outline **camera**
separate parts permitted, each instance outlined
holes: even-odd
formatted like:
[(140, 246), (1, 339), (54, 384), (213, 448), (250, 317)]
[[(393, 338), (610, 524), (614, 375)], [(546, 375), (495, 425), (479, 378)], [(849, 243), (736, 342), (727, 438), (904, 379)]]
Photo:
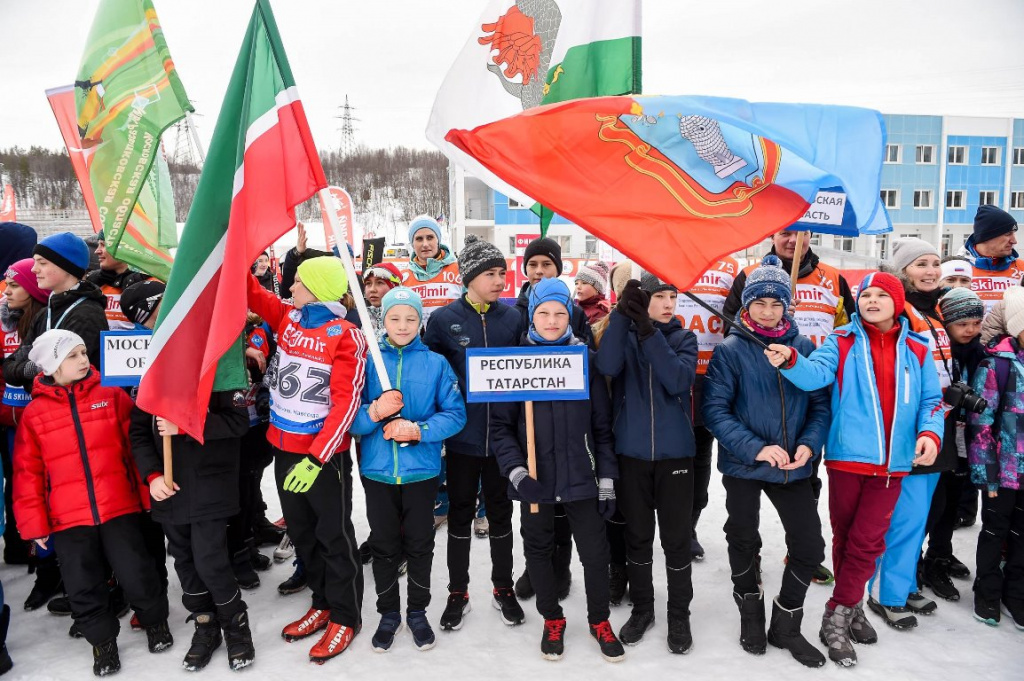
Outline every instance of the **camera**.
[(945, 390), (944, 401), (954, 408), (961, 407), (966, 411), (980, 414), (986, 409), (988, 405), (987, 401), (976, 393), (967, 383), (960, 381), (955, 381)]

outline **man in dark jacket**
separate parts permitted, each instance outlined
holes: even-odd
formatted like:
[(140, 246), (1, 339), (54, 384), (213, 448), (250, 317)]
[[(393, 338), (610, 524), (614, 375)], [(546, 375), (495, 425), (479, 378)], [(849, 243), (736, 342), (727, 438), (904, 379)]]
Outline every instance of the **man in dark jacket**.
[[(222, 391), (212, 393), (204, 433), (204, 444), (179, 433), (173, 424), (135, 408), (132, 414), (130, 433), (132, 448), (140, 473), (150, 486), (153, 519), (162, 524), (183, 592), (182, 601), (196, 627), (191, 646), (183, 662), (187, 669), (194, 670), (204, 667), (221, 641), (221, 627), (227, 642), (230, 667), (240, 668), (252, 663), (254, 657), (245, 604), (235, 580), (227, 544), (227, 520), (239, 511), (239, 484), (240, 440), (249, 428), (249, 419), (243, 392)], [(171, 489), (165, 484), (162, 436), (171, 435), (174, 484)]]
[(677, 289), (644, 272), (641, 282), (630, 280), (623, 291), (597, 352), (595, 364), (599, 372), (612, 378), (615, 445), (619, 455), (620, 475), (616, 498), (626, 522), (627, 568), (633, 606), (632, 615), (620, 631), (621, 642), (631, 645), (639, 643), (646, 631), (654, 625), (653, 550), (655, 514), (665, 555), (668, 580), (668, 646), (673, 653), (686, 653), (692, 646), (688, 609), (692, 599), (691, 548), (695, 442), (692, 424), (691, 390), (695, 379), (698, 348), (696, 336), (683, 328), (675, 315)]
[[(562, 276), (563, 267), (561, 248), (557, 242), (549, 238), (540, 238), (531, 242), (526, 247), (523, 260), (523, 269), (529, 280), (522, 286), (516, 302), (516, 307), (522, 315), (524, 324), (528, 327), (530, 323), (529, 316), (529, 292), (531, 287), (543, 279)], [(586, 314), (581, 307), (573, 303), (570, 312), (570, 324), (574, 335), (590, 347), (594, 347), (594, 339)]]
[(121, 308), (120, 299), (124, 290), (133, 284), (150, 279), (148, 275), (129, 268), (128, 264), (115, 258), (107, 251), (104, 233), (102, 230), (98, 235), (98, 243), (95, 249), (99, 264), (99, 269), (88, 272), (84, 279), (100, 288), (106, 297), (108, 327), (113, 330), (130, 330), (134, 328), (134, 322), (130, 321)]
[(34, 339), (51, 329), (62, 329), (75, 332), (84, 340), (88, 356), (93, 366), (98, 367), (100, 363), (100, 332), (108, 330), (105, 296), (96, 285), (83, 280), (89, 263), (89, 250), (84, 241), (70, 232), (63, 232), (43, 239), (33, 250), (35, 262), (33, 268), (40, 288), (51, 292), (46, 308), (38, 313), (28, 334), (17, 351), (3, 362), (3, 375), (7, 383), (28, 389), (40, 369), (27, 358)]
[[(501, 475), (489, 443), (490, 404), (467, 404), (467, 425), (459, 434), (446, 440), (447, 485), (450, 504), (448, 520), (448, 542), (449, 598), (440, 622), (441, 628), (449, 631), (461, 628), (464, 614), (470, 610), (468, 594), (471, 532), (478, 490), (482, 488), (490, 527), (489, 536), (495, 604), (501, 611), (503, 620), (508, 625), (522, 624), (525, 616), (515, 596), (512, 577), (512, 504), (507, 495), (507, 481)], [(459, 258), (459, 269), (466, 291), (461, 298), (437, 310), (430, 316), (424, 338), (427, 347), (446, 358), (455, 372), (464, 398), (466, 394), (466, 348), (471, 347), (515, 347), (527, 328), (517, 311), (498, 300), (505, 286), (506, 268), (504, 255), (494, 246), (470, 234)]]

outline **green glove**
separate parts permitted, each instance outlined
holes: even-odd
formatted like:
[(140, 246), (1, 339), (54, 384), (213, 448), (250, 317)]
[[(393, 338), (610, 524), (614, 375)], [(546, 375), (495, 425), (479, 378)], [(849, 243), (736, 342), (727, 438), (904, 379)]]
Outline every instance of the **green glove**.
[(321, 466), (309, 460), (304, 460), (292, 466), (285, 478), (283, 484), (283, 490), (296, 493), (305, 493), (311, 488), (321, 470)]

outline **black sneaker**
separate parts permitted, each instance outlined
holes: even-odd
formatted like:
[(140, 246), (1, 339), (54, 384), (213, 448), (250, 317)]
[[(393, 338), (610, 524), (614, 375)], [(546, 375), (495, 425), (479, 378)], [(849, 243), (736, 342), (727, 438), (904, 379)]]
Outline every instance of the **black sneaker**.
[(1015, 628), (1024, 632), (1024, 600), (1010, 599), (1011, 600), (1003, 599), (1001, 603), (1001, 608), (1002, 612), (1009, 616)]
[(58, 596), (51, 599), (47, 604), (47, 609), (51, 614), (59, 616), (70, 616), (72, 613), (68, 596)]
[(214, 652), (222, 644), (222, 636), (220, 627), (213, 613), (194, 613), (187, 619), (195, 621), (195, 629), (190, 646), (183, 661), (183, 668), (188, 671), (197, 671), (207, 666)]
[(443, 631), (457, 631), (463, 626), (464, 616), (470, 612), (471, 608), (467, 592), (453, 592), (449, 594), (446, 606), (440, 619), (439, 625)]
[(426, 616), (425, 610), (407, 612), (407, 620), (413, 639), (414, 644), (420, 652), (432, 649), (436, 643), (435, 635)]
[(258, 546), (271, 545), (278, 545), (286, 532), (286, 528), (269, 521), (266, 517), (262, 517), (257, 522), (255, 528), (255, 540)]
[(147, 628), (146, 630), (149, 652), (154, 653), (161, 652), (169, 648), (173, 645), (173, 637), (169, 629), (167, 621), (166, 620), (158, 624)]
[(69, 637), (77, 639), (85, 638), (84, 637), (77, 623), (73, 622), (69, 629), (68, 633)]
[(951, 601), (957, 601), (961, 598), (959, 591), (951, 581), (949, 572), (950, 562), (944, 559), (925, 560), (925, 565), (922, 583), (930, 588), (939, 597)]
[(514, 587), (517, 598), (521, 600), (526, 600), (531, 598), (536, 594), (531, 582), (528, 570), (525, 568), (522, 574), (516, 581)]
[(541, 643), (541, 654), (544, 659), (554, 661), (561, 659), (564, 652), (564, 634), (566, 623), (565, 618), (557, 619), (545, 620), (544, 625), (544, 631)]
[(616, 637), (608, 619), (596, 624), (589, 625), (590, 632), (599, 645), (601, 653), (605, 660), (612, 662), (621, 662), (625, 657), (625, 651), (621, 643)]
[(1000, 622), (1000, 609), (998, 601), (989, 601), (981, 598), (975, 594), (974, 611), (974, 618), (979, 621), (991, 626), (998, 626)]
[(502, 620), (506, 625), (513, 626), (519, 625), (523, 623), (525, 619), (525, 614), (515, 595), (514, 589), (510, 588), (494, 588), (493, 593), (494, 598), (493, 603), (494, 607), (500, 611)]
[(627, 590), (628, 579), (626, 566), (612, 563), (609, 567), (609, 601), (612, 606), (616, 606), (620, 605), (624, 598)]
[(282, 595), (289, 595), (301, 592), (307, 588), (307, 579), (300, 561), (295, 561), (295, 570), (291, 576), (277, 587), (278, 592)]
[(108, 676), (118, 672), (121, 668), (116, 638), (113, 638), (108, 641), (93, 647), (93, 653), (94, 657), (93, 670), (94, 675), (100, 677)]
[(976, 516), (961, 516), (956, 519), (954, 526), (954, 530), (973, 526), (976, 522)]
[(670, 652), (674, 654), (686, 654), (692, 649), (693, 643), (689, 619), (670, 615), (668, 618), (668, 633), (667, 642)]
[(376, 630), (371, 639), (371, 644), (374, 651), (380, 653), (386, 652), (392, 647), (395, 637), (402, 627), (402, 621), (401, 614), (396, 611), (383, 614)]
[(261, 572), (269, 570), (272, 565), (272, 559), (264, 554), (260, 553), (257, 549), (253, 548), (250, 552), (252, 566), (254, 570)]
[(654, 626), (655, 620), (655, 616), (653, 612), (642, 612), (634, 610), (627, 621), (621, 628), (619, 634), (622, 643), (632, 646), (637, 644), (642, 640), (645, 633)]
[(969, 578), (971, 573), (968, 567), (957, 558), (955, 556), (951, 556), (949, 560), (948, 571), (949, 576), (956, 579), (965, 579)]
[(697, 562), (702, 561), (705, 557), (705, 552), (703, 547), (699, 541), (694, 530), (691, 540), (691, 550), (692, 560)]
[(24, 609), (29, 611), (38, 609), (46, 605), (53, 597), (62, 594), (63, 585), (55, 555), (44, 558), (40, 559), (35, 571), (35, 580), (32, 588), (24, 603)]

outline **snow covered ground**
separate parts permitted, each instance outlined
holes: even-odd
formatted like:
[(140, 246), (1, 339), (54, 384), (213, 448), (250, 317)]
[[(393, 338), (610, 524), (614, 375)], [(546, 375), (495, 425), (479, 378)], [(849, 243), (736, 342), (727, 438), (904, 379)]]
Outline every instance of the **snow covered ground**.
[[(656, 552), (657, 623), (640, 645), (627, 649), (627, 659), (616, 666), (603, 661), (587, 632), (581, 566), (575, 562), (572, 592), (563, 604), (568, 622), (565, 657), (558, 663), (544, 661), (539, 654), (542, 620), (529, 600), (525, 625), (508, 629), (491, 606), (487, 541), (474, 538), (470, 592), (473, 609), (460, 632), (437, 632), (438, 644), (431, 652), (417, 652), (407, 630), (401, 633), (390, 653), (374, 654), (369, 639), (377, 621), (371, 568), (365, 567), (364, 629), (348, 652), (322, 666), (309, 665), (307, 656), (314, 639), (287, 644), (279, 636), (283, 625), (304, 613), (309, 604), (308, 593), (282, 597), (275, 587), (292, 573), (288, 562), (261, 574), (263, 586), (244, 595), (249, 606), (257, 654), (255, 666), (240, 673), (229, 671), (223, 647), (199, 677), (206, 680), (250, 678), (354, 678), (431, 680), (436, 679), (606, 679), (715, 678), (732, 679), (755, 676), (761, 681), (799, 679), (852, 679), (896, 681), (907, 679), (981, 679), (995, 681), (1024, 678), (1024, 632), (1016, 631), (1006, 617), (999, 628), (990, 628), (972, 619), (970, 581), (956, 582), (965, 599), (955, 603), (940, 602), (938, 612), (907, 633), (889, 629), (869, 612), (881, 638), (878, 644), (858, 647), (859, 665), (848, 671), (829, 663), (821, 670), (804, 669), (785, 652), (770, 647), (765, 657), (754, 657), (743, 652), (738, 643), (738, 614), (732, 600), (724, 535), (724, 492), (717, 473), (712, 480), (710, 504), (699, 527), (708, 558), (693, 567), (695, 597), (691, 617), (695, 646), (687, 656), (671, 656), (666, 647), (664, 564)], [(66, 636), (71, 620), (40, 611), (26, 613), (21, 607), (34, 579), (18, 567), (0, 566), (0, 575), (13, 616), (7, 645), (16, 666), (4, 679), (63, 680), (92, 678), (89, 644)], [(122, 662), (120, 678), (144, 681), (186, 677), (180, 665), (193, 630), (180, 603), (181, 591), (171, 568), (171, 628), (176, 640), (172, 649), (154, 656), (147, 652), (145, 633), (130, 631), (125, 617), (119, 642)], [(777, 593), (785, 555), (784, 534), (771, 505), (765, 498), (762, 522), (764, 583), (767, 596)], [(435, 599), (427, 612), (435, 628), (446, 598), (445, 529), (437, 537), (432, 585)], [(816, 644), (820, 615), (831, 589), (812, 584), (808, 598), (803, 633)], [(978, 526), (954, 533), (955, 554), (973, 569), (975, 544)], [(361, 539), (368, 533), (359, 492), (354, 521)], [(628, 605), (612, 609), (611, 622), (617, 630), (628, 618)], [(263, 479), (267, 502), (277, 505), (270, 473)], [(517, 529), (516, 571), (524, 565)]]

